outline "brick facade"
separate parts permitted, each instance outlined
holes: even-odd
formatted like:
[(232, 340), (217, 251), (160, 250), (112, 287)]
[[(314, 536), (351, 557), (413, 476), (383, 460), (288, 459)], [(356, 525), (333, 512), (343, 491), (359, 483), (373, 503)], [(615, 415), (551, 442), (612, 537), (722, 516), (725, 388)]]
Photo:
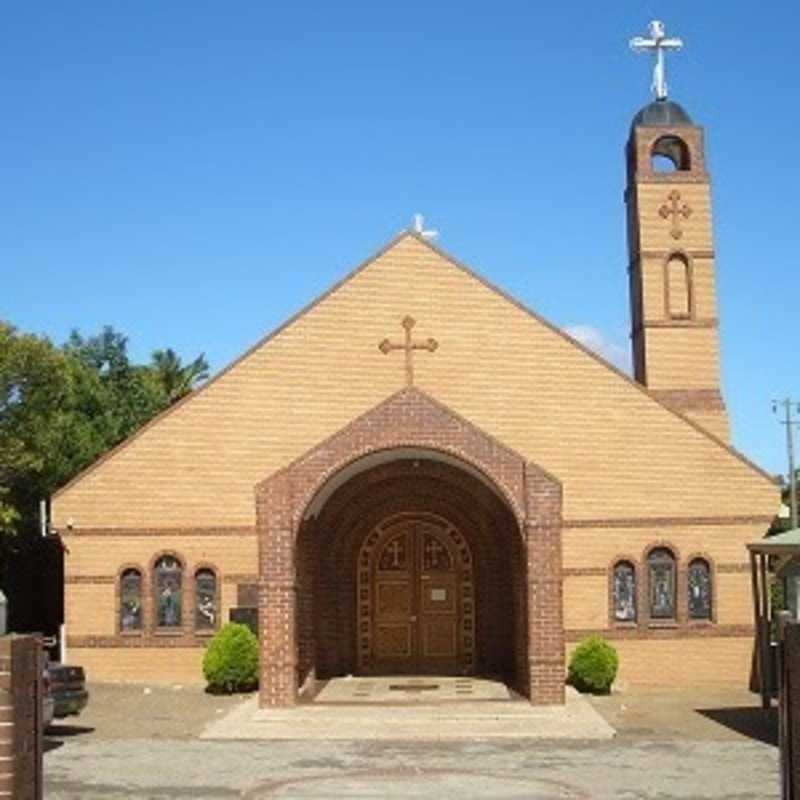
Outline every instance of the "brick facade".
[[(632, 129), (627, 148), (628, 184), (626, 195), (630, 260), (631, 324), (636, 379), (649, 388), (661, 402), (688, 416), (725, 442), (730, 439), (727, 414), (720, 390), (718, 326), (709, 174), (706, 170), (702, 128), (692, 125), (664, 126), (636, 126)], [(660, 153), (659, 142), (671, 142), (666, 149), (676, 155), (675, 171), (660, 172), (653, 169), (653, 153)], [(675, 259), (686, 268), (685, 294), (670, 281), (670, 262)]]
[[(563, 703), (564, 653), (561, 569), (561, 488), (558, 481), (419, 391), (410, 388), (395, 395), (260, 484), (256, 490), (261, 564), (260, 625), (262, 632), (261, 705), (294, 705), (301, 685), (309, 677), (339, 674), (353, 664), (354, 635), (339, 635), (353, 620), (353, 555), (371, 526), (391, 511), (387, 503), (404, 510), (438, 511), (458, 520), (475, 549), (487, 549), (488, 523), (499, 518), (503, 523), (491, 533), (503, 541), (506, 562), (502, 567), (483, 560), (479, 612), (479, 655), (486, 667), (512, 643), (505, 664), (493, 661), (490, 667), (507, 673), (512, 683), (536, 704)], [(374, 454), (385, 454), (389, 466), (359, 474), (360, 483), (393, 479), (396, 484), (382, 493), (361, 490), (369, 501), (368, 514), (358, 513), (353, 502), (345, 506), (358, 519), (336, 521), (336, 509), (349, 494), (347, 484), (326, 502), (322, 517), (307, 519), (310, 506), (336, 476)], [(487, 498), (491, 511), (453, 506), (454, 498), (479, 482), (466, 471), (477, 471), (494, 489), (495, 496)], [(314, 556), (325, 552), (324, 536), (314, 534), (325, 530), (340, 552), (332, 582), (314, 581)], [(511, 619), (489, 605), (492, 588), (507, 594)], [(398, 464), (392, 453), (420, 452)], [(343, 606), (330, 600), (338, 591)], [(436, 481), (445, 484), (445, 490), (435, 491)], [(500, 623), (497, 632), (490, 633), (490, 626)], [(447, 466), (435, 463), (444, 455)], [(450, 460), (464, 464), (460, 471)]]
[(40, 800), (43, 796), (42, 761), (42, 654), (40, 642), (35, 636), (0, 636), (0, 798), (11, 800)]
[[(564, 659), (579, 638), (595, 631), (614, 640), (621, 653), (620, 680), (637, 685), (747, 682), (752, 633), (745, 543), (763, 535), (779, 505), (774, 481), (728, 445), (727, 417), (719, 388), (718, 320), (710, 191), (700, 127), (672, 129), (634, 128), (629, 144), (628, 222), (631, 247), (632, 330), (637, 381), (632, 379), (448, 255), (412, 233), (404, 233), (192, 395), (177, 404), (57, 493), (52, 519), (67, 543), (67, 631), (71, 656), (89, 665), (96, 679), (201, 682), (200, 662), (207, 637), (192, 626), (193, 575), (202, 564), (216, 573), (220, 621), (257, 587), (261, 611), (262, 703), (291, 704), (301, 687), (319, 678), (353, 671), (355, 639), (353, 562), (367, 527), (379, 517), (411, 510), (445, 517), (465, 533), (475, 557), (477, 665), (482, 671), (499, 673), (536, 702), (561, 701)], [(164, 551), (180, 555), (187, 615), (179, 631), (156, 631), (151, 590), (153, 560)], [(644, 577), (647, 552), (659, 543), (670, 543), (677, 569), (677, 616), (666, 623), (648, 618)], [(637, 568), (640, 614), (633, 625), (613, 621), (609, 572), (622, 556)], [(128, 635), (119, 630), (119, 578), (124, 567), (136, 565), (146, 587), (143, 630)], [(698, 553), (712, 566), (713, 618), (698, 624), (687, 618), (686, 569)], [(437, 349), (414, 354), (414, 387), (408, 389), (402, 355), (378, 348), (387, 337), (395, 341), (407, 314), (417, 319), (414, 338), (437, 340)], [(653, 145), (663, 134), (684, 137), (691, 168), (661, 175), (649, 167)], [(677, 239), (661, 210), (674, 190), (690, 208)], [(685, 259), (688, 297), (671, 285), (670, 257)], [(429, 453), (414, 470), (411, 449)]]

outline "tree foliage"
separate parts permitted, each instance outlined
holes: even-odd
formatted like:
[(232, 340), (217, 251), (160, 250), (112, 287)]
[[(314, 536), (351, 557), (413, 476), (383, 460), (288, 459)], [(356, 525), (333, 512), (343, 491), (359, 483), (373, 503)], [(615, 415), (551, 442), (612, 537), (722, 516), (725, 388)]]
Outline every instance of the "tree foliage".
[(209, 366), (203, 353), (190, 363), (184, 365), (174, 350), (168, 348), (164, 350), (155, 350), (152, 355), (152, 365), (157, 379), (169, 402), (173, 403), (190, 393), (199, 381), (205, 380), (209, 374)]
[(75, 330), (61, 348), (47, 339), (17, 331), (12, 325), (0, 321), (0, 537), (36, 530), (38, 500), (47, 497), (109, 449), (123, 440), (176, 399), (190, 391), (209, 371), (203, 355), (184, 367), (173, 350), (166, 350), (175, 369), (175, 379), (167, 380), (154, 353), (152, 364), (138, 365), (130, 361), (127, 338), (109, 326), (95, 336), (85, 337)]

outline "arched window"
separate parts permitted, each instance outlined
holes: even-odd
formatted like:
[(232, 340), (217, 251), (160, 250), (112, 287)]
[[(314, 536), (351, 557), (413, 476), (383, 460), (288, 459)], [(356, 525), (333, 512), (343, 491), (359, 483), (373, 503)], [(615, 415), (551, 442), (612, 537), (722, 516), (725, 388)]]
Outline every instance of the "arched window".
[(712, 588), (710, 567), (706, 560), (699, 558), (690, 561), (688, 571), (688, 606), (690, 619), (697, 620), (710, 620), (712, 616)]
[(673, 318), (684, 319), (691, 317), (691, 289), (690, 268), (687, 258), (679, 253), (673, 253), (667, 261), (666, 272), (668, 315)]
[(636, 578), (634, 566), (629, 561), (621, 561), (614, 566), (612, 582), (612, 592), (614, 620), (620, 622), (634, 622), (636, 618)]
[(156, 626), (160, 628), (180, 628), (182, 617), (182, 564), (173, 556), (162, 556), (156, 563), (153, 574), (154, 584), (154, 603), (156, 611)]
[(123, 571), (120, 577), (120, 631), (137, 631), (142, 629), (142, 578), (139, 570), (131, 568)]
[(195, 574), (195, 629), (200, 630), (211, 630), (217, 627), (217, 622), (216, 575), (211, 568), (201, 568)]
[(650, 552), (647, 562), (648, 568), (649, 596), (649, 615), (651, 619), (660, 620), (671, 620), (676, 618), (676, 574), (675, 559), (672, 553), (666, 548), (656, 548)]
[(675, 135), (667, 135), (659, 138), (653, 145), (651, 152), (651, 165), (654, 172), (660, 173), (678, 171), (691, 171), (691, 162), (689, 149), (684, 141)]

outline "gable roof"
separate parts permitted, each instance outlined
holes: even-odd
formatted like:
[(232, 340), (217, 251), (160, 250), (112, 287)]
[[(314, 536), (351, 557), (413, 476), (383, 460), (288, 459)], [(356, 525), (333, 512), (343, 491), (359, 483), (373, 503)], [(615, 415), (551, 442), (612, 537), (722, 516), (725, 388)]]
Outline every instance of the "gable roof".
[(497, 286), (468, 266), (414, 231), (404, 230), (322, 293), (277, 327), (265, 335), (196, 390), (166, 409), (84, 469), (53, 494), (56, 498), (94, 471), (164, 419), (195, 399), (246, 359), (319, 305), (405, 239), (412, 238), (516, 308), (571, 344), (575, 348), (613, 373), (645, 396), (739, 460), (751, 470), (772, 484), (778, 484), (777, 480), (737, 450), (686, 416), (667, 405), (641, 384), (513, 296)]

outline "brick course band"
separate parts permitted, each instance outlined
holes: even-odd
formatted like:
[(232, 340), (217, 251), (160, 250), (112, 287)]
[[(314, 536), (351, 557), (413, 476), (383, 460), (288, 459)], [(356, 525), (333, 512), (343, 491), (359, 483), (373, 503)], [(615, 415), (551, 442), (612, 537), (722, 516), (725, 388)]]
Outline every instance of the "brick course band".
[(98, 635), (75, 635), (67, 636), (67, 646), (71, 648), (198, 648), (204, 648), (210, 639), (216, 631), (212, 630), (207, 632), (199, 632), (192, 634), (182, 632), (174, 633), (165, 632), (155, 633), (142, 633), (135, 631), (106, 636)]
[(220, 527), (154, 527), (140, 528), (136, 527), (68, 528), (58, 531), (61, 537), (67, 539), (71, 537), (100, 537), (105, 538), (110, 536), (133, 537), (156, 537), (160, 538), (181, 537), (222, 537), (229, 536), (233, 537), (256, 536), (256, 529), (251, 526), (224, 526)]
[(680, 412), (689, 411), (725, 411), (724, 402), (718, 389), (680, 389), (678, 390), (651, 390), (652, 394), (663, 403)]
[(569, 629), (565, 632), (566, 642), (571, 643), (578, 642), (590, 635), (598, 635), (611, 640), (639, 639), (643, 640), (701, 638), (743, 638), (752, 639), (754, 635), (754, 627), (749, 625), (720, 625), (705, 621), (696, 622), (652, 622), (648, 625), (638, 625), (634, 623), (619, 623), (613, 627), (603, 628)]
[(775, 517), (771, 515), (730, 515), (728, 516), (705, 516), (610, 518), (568, 519), (564, 520), (562, 526), (563, 530), (582, 528), (650, 528), (679, 526), (690, 527), (705, 525), (721, 526), (728, 525), (739, 525), (762, 524), (768, 526)]

